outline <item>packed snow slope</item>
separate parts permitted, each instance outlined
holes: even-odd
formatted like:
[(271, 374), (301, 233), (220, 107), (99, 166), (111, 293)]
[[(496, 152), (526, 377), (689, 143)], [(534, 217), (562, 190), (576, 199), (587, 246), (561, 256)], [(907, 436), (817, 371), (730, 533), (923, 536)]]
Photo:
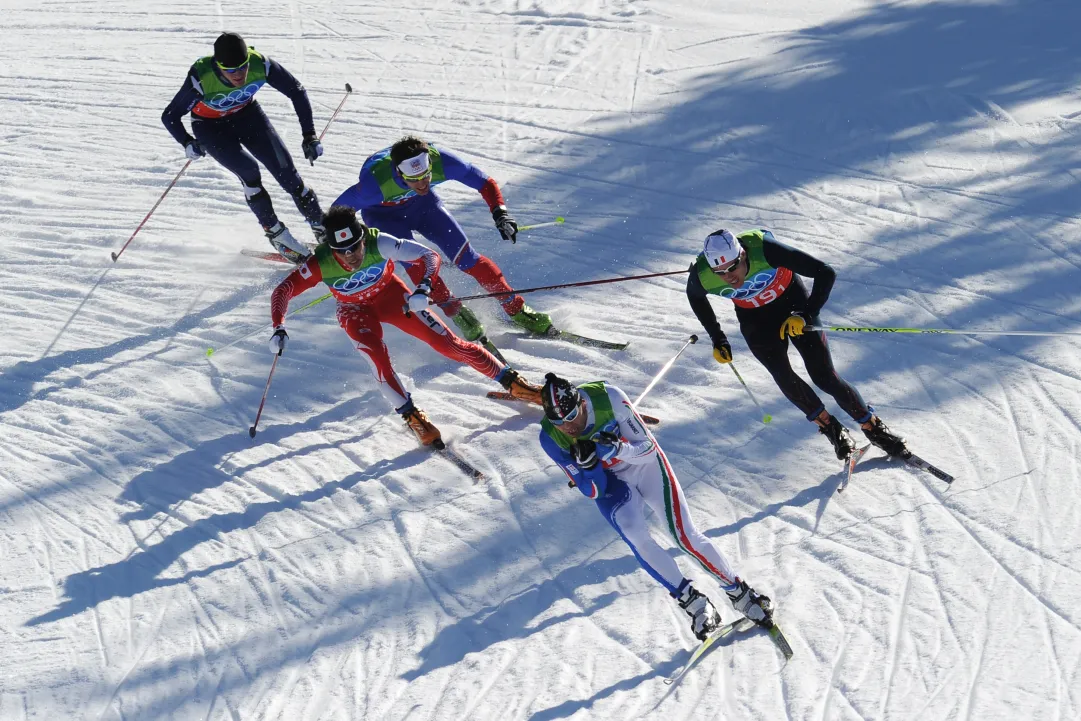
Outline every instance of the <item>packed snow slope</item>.
[[(840, 276), (822, 319), (850, 325), (1081, 331), (1081, 196), (1077, 182), (1081, 156), (1081, 5), (1065, 0), (902, 2), (771, 0), (405, 0), (396, 3), (5, 0), (0, 61), (0, 303), (5, 315), (0, 367), (0, 719), (501, 719), (1076, 719), (1081, 717), (1081, 504), (1078, 500), (1081, 338), (831, 334), (836, 365), (918, 453), (958, 476), (952, 487), (871, 453), (839, 496), (840, 463), (747, 351), (728, 306), (714, 304), (733, 341), (736, 365), (775, 421), (767, 427), (730, 371), (714, 362), (707, 342), (690, 348), (642, 406), (665, 419), (656, 432), (684, 486), (697, 522), (753, 585), (772, 596), (797, 656), (786, 665), (762, 632), (728, 641), (669, 693), (662, 681), (686, 660), (694, 644), (686, 617), (538, 447), (538, 411), (484, 398), (495, 384), (391, 329), (387, 344), (420, 405), (487, 478), (475, 483), (442, 457), (417, 448), (325, 304), (295, 316), (256, 440), (247, 437), (271, 362), (264, 332), (207, 360), (204, 353), (269, 321), (269, 293), (285, 268), (240, 256), (240, 249), (267, 246), (234, 178), (209, 158), (194, 162), (117, 264), (110, 260), (185, 161), (158, 118), (191, 64), (223, 30), (235, 30), (304, 80), (321, 130), (349, 81), (355, 92), (325, 138), (326, 155), (312, 167), (301, 160), (299, 127), (288, 101), (268, 86), (258, 97), (325, 205), (352, 181), (366, 156), (410, 132), (461, 152), (498, 180), (519, 223), (568, 222), (501, 242), (481, 198), (460, 186), (439, 190), (480, 251), (495, 259), (518, 288), (687, 267), (709, 230), (761, 227), (833, 264)], [(530, 295), (566, 329), (632, 343), (625, 352), (602, 351), (522, 336), (489, 300), (472, 304), (507, 357), (532, 380), (550, 369), (577, 381), (605, 378), (635, 396), (696, 327), (678, 277)], [(288, 197), (264, 174), (280, 216), (303, 237), (306, 230)], [(718, 587), (684, 557), (682, 567), (733, 617)], [(478, 292), (475, 282), (447, 265), (446, 278), (459, 294)]]

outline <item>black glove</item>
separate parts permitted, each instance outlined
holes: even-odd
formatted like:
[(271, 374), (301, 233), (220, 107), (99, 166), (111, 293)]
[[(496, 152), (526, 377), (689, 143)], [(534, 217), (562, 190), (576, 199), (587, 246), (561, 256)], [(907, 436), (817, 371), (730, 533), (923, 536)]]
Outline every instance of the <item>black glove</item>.
[(315, 160), (323, 154), (323, 147), (321, 143), (314, 132), (304, 134), (302, 144), (302, 149), (305, 157), (313, 165)]
[(614, 446), (622, 442), (620, 438), (617, 434), (607, 431), (600, 431), (593, 436), (593, 440), (597, 443), (605, 445)]
[(733, 358), (731, 346), (726, 336), (722, 333), (719, 339), (713, 339), (713, 355), (716, 361), (723, 364), (732, 362)]
[(196, 139), (192, 138), (185, 145), (185, 154), (189, 160), (194, 160), (198, 158), (206, 156), (206, 151)]
[(505, 206), (498, 206), (491, 212), (496, 226), (503, 240), (509, 240), (515, 244), (518, 230), (518, 226), (514, 218), (510, 216)]
[(573, 442), (570, 450), (575, 463), (584, 469), (589, 470), (595, 467), (598, 463), (598, 459), (596, 453), (596, 446), (593, 441), (585, 439), (580, 439)]
[(602, 431), (592, 436), (597, 446), (597, 455), (600, 460), (607, 462), (620, 453), (623, 448), (623, 440), (617, 435), (607, 431)]

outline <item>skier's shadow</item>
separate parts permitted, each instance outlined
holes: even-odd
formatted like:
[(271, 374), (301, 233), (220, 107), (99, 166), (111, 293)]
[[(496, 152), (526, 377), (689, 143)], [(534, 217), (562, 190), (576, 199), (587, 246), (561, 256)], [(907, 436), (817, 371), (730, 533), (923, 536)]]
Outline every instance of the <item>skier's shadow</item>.
[[(239, 450), (250, 448), (252, 443), (245, 431), (225, 435), (197, 446), (132, 478), (116, 500), (121, 503), (138, 503), (140, 508), (121, 515), (120, 521), (147, 520), (163, 509), (171, 507), (200, 493), (225, 484), (235, 477), (259, 467), (281, 462), (293, 457), (339, 446), (343, 441), (312, 444), (295, 450), (274, 454), (259, 462), (222, 469), (223, 462)], [(349, 399), (301, 422), (268, 426), (259, 433), (257, 443), (275, 444), (297, 432), (314, 430), (327, 423), (347, 420), (359, 415), (375, 392), (371, 391), (362, 397)], [(346, 442), (352, 443), (367, 437), (376, 423), (372, 423)]]
[(83, 376), (79, 374), (35, 391), (34, 387), (59, 370), (73, 369), (77, 366), (101, 363), (122, 352), (136, 349), (156, 341), (171, 339), (178, 334), (195, 329), (204, 319), (213, 318), (237, 307), (250, 299), (252, 290), (248, 287), (241, 288), (220, 300), (216, 301), (197, 313), (187, 313), (172, 324), (145, 334), (125, 338), (104, 346), (67, 351), (52, 355), (48, 355), (58, 339), (98, 286), (96, 282), (94, 288), (84, 299), (40, 359), (32, 361), (21, 361), (6, 369), (0, 376), (0, 413), (15, 410), (28, 402), (41, 399), (59, 390), (79, 385), (87, 379), (103, 372), (115, 370), (118, 366), (115, 362), (106, 369)]
[(633, 556), (626, 555), (612, 559), (596, 560), (584, 565), (572, 565), (556, 575), (493, 607), (487, 607), (440, 630), (432, 642), (419, 653), (422, 662), (419, 667), (402, 675), (403, 680), (411, 682), (437, 669), (453, 666), (463, 660), (468, 654), (481, 652), (493, 644), (510, 639), (524, 638), (574, 618), (587, 617), (610, 605), (620, 596), (614, 592), (599, 597), (578, 611), (553, 616), (531, 626), (533, 620), (558, 601), (572, 597), (574, 589), (618, 576), (635, 574), (640, 568)]
[[(617, 682), (599, 691), (588, 699), (566, 701), (556, 706), (537, 712), (530, 717), (530, 721), (551, 721), (558, 719), (572, 717), (580, 711), (591, 709), (596, 703), (621, 691), (632, 691), (644, 682), (660, 678), (667, 678), (675, 674), (690, 659), (693, 649), (683, 649), (674, 658), (638, 675)], [(707, 654), (697, 661), (697, 667), (708, 662), (709, 658), (720, 649), (746, 639), (749, 633), (730, 635), (714, 643)], [(669, 687), (653, 707), (654, 712), (678, 687), (678, 683)]]
[[(251, 504), (241, 511), (217, 514), (193, 522), (165, 537), (160, 543), (145, 546), (116, 562), (73, 574), (64, 580), (65, 599), (54, 609), (27, 621), (25, 626), (35, 626), (74, 616), (109, 599), (129, 597), (157, 588), (183, 584), (193, 578), (202, 577), (249, 560), (252, 556), (239, 553), (221, 539), (228, 532), (250, 528), (268, 515), (286, 510), (296, 510), (359, 484), (424, 461), (431, 454), (423, 449), (417, 449), (392, 459), (386, 459), (337, 481), (333, 481), (301, 493), (288, 495), (267, 502)], [(230, 560), (204, 569), (191, 571), (178, 576), (161, 578), (162, 574), (179, 561), (183, 555), (201, 543), (217, 539), (224, 547), (224, 553), (238, 556)]]
[(844, 470), (827, 477), (818, 485), (803, 489), (791, 498), (787, 500), (770, 504), (752, 515), (743, 518), (731, 524), (702, 531), (708, 537), (717, 538), (738, 532), (748, 526), (776, 515), (784, 507), (802, 507), (817, 502), (818, 506), (816, 510), (813, 532), (817, 532), (819, 524), (830, 502), (845, 476)]

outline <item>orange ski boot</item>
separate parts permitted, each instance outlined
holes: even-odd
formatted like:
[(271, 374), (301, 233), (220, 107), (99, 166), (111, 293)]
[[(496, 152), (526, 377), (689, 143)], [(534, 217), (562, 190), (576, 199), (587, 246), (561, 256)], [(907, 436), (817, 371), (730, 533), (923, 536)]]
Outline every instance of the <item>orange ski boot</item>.
[(422, 445), (434, 447), (438, 449), (445, 447), (438, 428), (430, 421), (424, 412), (418, 409), (410, 402), (406, 407), (399, 411), (403, 419)]
[(541, 406), (541, 387), (530, 383), (522, 378), (515, 370), (508, 368), (504, 373), (500, 381), (501, 385), (516, 399), (532, 403)]

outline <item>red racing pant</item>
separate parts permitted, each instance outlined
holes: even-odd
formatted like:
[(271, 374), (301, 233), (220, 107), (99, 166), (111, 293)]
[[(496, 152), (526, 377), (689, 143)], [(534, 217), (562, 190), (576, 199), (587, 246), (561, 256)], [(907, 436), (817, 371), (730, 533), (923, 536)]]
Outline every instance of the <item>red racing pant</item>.
[[(524, 299), (519, 295), (513, 293), (502, 272), (495, 263), (485, 256), (478, 256), (477, 262), (470, 268), (464, 272), (474, 278), (488, 293), (498, 293), (506, 291), (507, 295), (495, 296), (510, 317), (520, 312), (524, 304)], [(451, 296), (449, 288), (438, 274), (433, 281), (430, 297), (434, 304), (438, 304), (448, 317), (456, 315), (461, 307), (461, 301), (446, 302)], [(407, 273), (415, 284), (422, 279), (426, 268), (419, 263), (403, 263)]]
[(450, 360), (467, 364), (487, 377), (495, 379), (504, 368), (503, 364), (481, 345), (466, 341), (455, 334), (433, 313), (426, 311), (406, 315), (404, 309), (409, 290), (400, 278), (393, 276), (385, 289), (369, 301), (362, 303), (338, 302), (337, 317), (340, 325), (356, 344), (357, 349), (366, 354), (385, 397), (396, 409), (408, 404), (410, 397), (393, 368), (383, 337), (382, 323), (387, 323), (424, 342)]

